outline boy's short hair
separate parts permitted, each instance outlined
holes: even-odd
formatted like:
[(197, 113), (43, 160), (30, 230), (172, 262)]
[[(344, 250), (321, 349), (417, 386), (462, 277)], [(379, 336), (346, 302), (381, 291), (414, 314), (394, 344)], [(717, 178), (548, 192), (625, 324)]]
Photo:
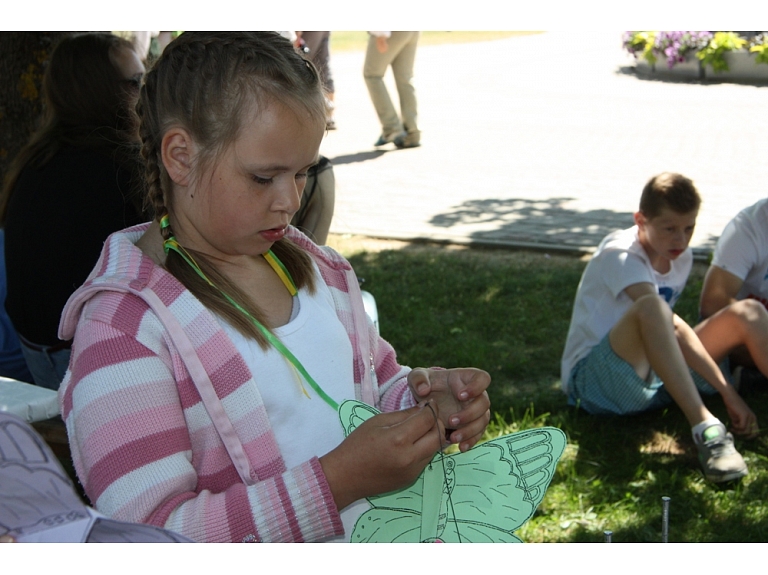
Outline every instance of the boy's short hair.
[(644, 187), (641, 197), (639, 209), (647, 219), (652, 219), (660, 215), (662, 210), (666, 207), (680, 214), (688, 213), (699, 209), (701, 202), (701, 198), (691, 179), (677, 173), (664, 172), (651, 178)]

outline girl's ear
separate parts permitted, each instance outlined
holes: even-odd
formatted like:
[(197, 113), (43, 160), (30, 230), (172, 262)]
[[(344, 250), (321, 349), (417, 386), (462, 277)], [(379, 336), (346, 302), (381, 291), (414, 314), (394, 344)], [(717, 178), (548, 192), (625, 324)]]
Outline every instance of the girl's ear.
[(642, 212), (639, 211), (634, 213), (634, 221), (637, 226), (642, 230), (647, 222), (647, 220)]
[(192, 160), (195, 150), (195, 144), (188, 132), (182, 128), (172, 128), (164, 134), (161, 144), (161, 156), (163, 164), (172, 181), (178, 185), (185, 186), (189, 184), (192, 173)]

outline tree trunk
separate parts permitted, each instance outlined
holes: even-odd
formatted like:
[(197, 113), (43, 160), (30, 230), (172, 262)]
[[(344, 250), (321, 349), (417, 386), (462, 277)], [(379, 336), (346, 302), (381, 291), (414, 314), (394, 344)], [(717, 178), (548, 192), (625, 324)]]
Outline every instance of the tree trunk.
[(0, 32), (0, 101), (0, 182), (4, 179), (9, 165), (20, 149), (27, 141), (37, 125), (37, 121), (42, 111), (42, 76), (53, 48), (59, 40), (71, 32)]

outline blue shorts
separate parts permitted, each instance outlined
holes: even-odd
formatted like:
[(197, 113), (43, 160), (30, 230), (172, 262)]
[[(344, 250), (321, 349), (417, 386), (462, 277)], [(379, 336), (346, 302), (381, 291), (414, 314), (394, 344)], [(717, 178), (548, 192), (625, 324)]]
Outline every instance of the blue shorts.
[[(575, 405), (592, 414), (607, 414), (625, 415), (643, 412), (663, 407), (672, 404), (673, 400), (656, 374), (652, 370), (646, 380), (640, 378), (632, 366), (614, 353), (607, 334), (600, 343), (592, 349), (590, 353), (579, 361), (570, 373), (568, 400), (569, 405)], [(701, 394), (710, 395), (717, 393), (699, 374), (690, 369), (694, 382)], [(722, 371), (727, 374), (727, 370)]]

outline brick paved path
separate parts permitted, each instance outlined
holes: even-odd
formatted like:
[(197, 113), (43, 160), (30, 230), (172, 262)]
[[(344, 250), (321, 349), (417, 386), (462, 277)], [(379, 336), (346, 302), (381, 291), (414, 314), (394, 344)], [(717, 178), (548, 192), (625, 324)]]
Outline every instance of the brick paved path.
[(600, 32), (584, 43), (583, 36), (549, 33), (481, 43), (422, 46), (417, 56), (416, 78), (423, 146), (412, 150), (374, 149), (379, 127), (362, 76), (363, 52), (332, 54), (339, 129), (326, 137), (320, 151), (334, 161), (337, 181), (336, 213), (331, 231), (401, 239), (416, 238), (567, 249), (592, 247), (609, 231), (631, 225), (641, 189), (649, 177), (664, 170), (683, 172), (694, 180), (705, 200), (692, 243), (698, 250), (710, 250), (723, 227), (738, 210), (767, 195), (768, 164), (760, 154), (768, 131), (765, 104), (768, 99), (768, 86), (690, 81), (662, 81), (637, 78), (632, 69), (633, 60), (621, 50), (621, 33)]

